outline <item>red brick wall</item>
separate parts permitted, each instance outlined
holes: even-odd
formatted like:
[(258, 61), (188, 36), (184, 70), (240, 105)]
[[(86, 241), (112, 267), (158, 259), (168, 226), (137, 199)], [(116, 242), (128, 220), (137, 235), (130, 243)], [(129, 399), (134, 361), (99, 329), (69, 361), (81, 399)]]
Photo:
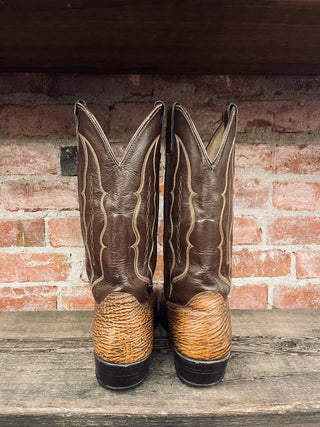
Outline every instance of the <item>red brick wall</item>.
[[(80, 97), (95, 105), (93, 110), (103, 125), (119, 156), (131, 135), (157, 99), (170, 103), (178, 100), (188, 108), (204, 140), (208, 138), (216, 121), (220, 119), (222, 111), (230, 101), (238, 103), (240, 121), (236, 149), (235, 211), (233, 287), (231, 294), (231, 307), (239, 308), (320, 308), (320, 76), (293, 77), (277, 76), (212, 76), (66, 75), (16, 74), (0, 74), (0, 259), (0, 310), (40, 310), (91, 309), (93, 305), (83, 266), (84, 254), (80, 232), (75, 176), (62, 175), (60, 165), (60, 148), (76, 144), (73, 114), (73, 102)], [(161, 283), (163, 258), (160, 238), (158, 267), (155, 276), (156, 283)]]

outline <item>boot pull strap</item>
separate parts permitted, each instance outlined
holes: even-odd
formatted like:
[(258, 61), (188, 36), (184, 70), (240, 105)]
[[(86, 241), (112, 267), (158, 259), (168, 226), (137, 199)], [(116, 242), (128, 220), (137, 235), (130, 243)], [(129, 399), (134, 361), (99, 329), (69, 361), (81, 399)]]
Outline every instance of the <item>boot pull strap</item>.
[(234, 111), (235, 117), (236, 126), (237, 126), (238, 116), (238, 109), (236, 105), (232, 103), (230, 103), (225, 113), (225, 117), (224, 118), (225, 122), (225, 126), (226, 126), (231, 117), (233, 111)]
[(86, 103), (83, 99), (79, 99), (75, 102), (74, 107), (74, 116), (76, 124), (76, 135), (78, 139), (79, 131), (79, 125), (78, 110), (78, 106), (81, 105), (85, 106), (85, 108), (87, 104)]

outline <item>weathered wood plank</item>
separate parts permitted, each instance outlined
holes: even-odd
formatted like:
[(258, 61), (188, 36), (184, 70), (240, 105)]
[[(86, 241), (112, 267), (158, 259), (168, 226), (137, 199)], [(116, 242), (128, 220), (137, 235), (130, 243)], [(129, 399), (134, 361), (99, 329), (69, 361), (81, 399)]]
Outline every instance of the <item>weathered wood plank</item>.
[(123, 393), (104, 390), (96, 383), (90, 334), (91, 313), (78, 312), (62, 313), (0, 313), (0, 424), (7, 425), (36, 425), (120, 425), (189, 425), (194, 422), (201, 426), (210, 423), (223, 425), (300, 424), (320, 423), (320, 312), (315, 310), (305, 311), (237, 311), (232, 313), (234, 336), (233, 351), (224, 382), (218, 386), (204, 389), (190, 388), (180, 382), (176, 377), (173, 364), (173, 356), (166, 337), (157, 338), (149, 375), (146, 381), (137, 389)]
[(147, 416), (133, 416), (129, 415), (123, 416), (111, 416), (103, 414), (72, 414), (72, 416), (66, 414), (42, 415), (32, 415), (32, 422), (31, 415), (8, 416), (1, 418), (4, 427), (28, 427), (35, 426), (39, 427), (58, 426), (73, 427), (96, 426), (118, 427), (155, 426), (177, 427), (178, 426), (197, 426), (201, 427), (216, 426), (272, 426), (278, 426), (282, 425), (289, 426), (294, 426), (319, 425), (319, 416), (316, 414), (307, 414), (299, 413), (286, 416), (282, 414), (260, 415), (261, 414), (241, 415), (224, 417), (212, 415), (202, 416), (194, 416), (191, 418), (187, 415), (172, 415), (168, 416), (163, 414)]
[(120, 73), (134, 72), (151, 73), (227, 73), (320, 74), (320, 50), (320, 3), (314, 0), (226, 0), (222, 1), (200, 0), (195, 4), (193, 0), (156, 0), (150, 1), (134, 0), (128, 1), (106, 0), (52, 0), (44, 2), (40, 0), (25, 1), (17, 0), (2, 0), (0, 4), (0, 66), (2, 70), (39, 71), (67, 71), (71, 72), (88, 71)]

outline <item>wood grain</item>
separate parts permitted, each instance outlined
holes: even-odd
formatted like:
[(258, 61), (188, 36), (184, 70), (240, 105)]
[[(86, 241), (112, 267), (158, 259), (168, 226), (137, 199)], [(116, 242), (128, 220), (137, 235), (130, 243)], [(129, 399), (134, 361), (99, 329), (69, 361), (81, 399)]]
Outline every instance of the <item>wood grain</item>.
[(73, 426), (96, 425), (114, 426), (131, 425), (208, 425), (216, 423), (222, 425), (263, 425), (316, 424), (320, 422), (320, 312), (315, 310), (232, 311), (233, 339), (232, 354), (224, 381), (220, 385), (206, 389), (191, 388), (181, 383), (175, 373), (169, 336), (158, 330), (149, 376), (146, 381), (136, 389), (122, 393), (105, 390), (98, 385), (95, 379), (92, 345), (90, 333), (92, 312), (68, 312), (0, 313), (0, 425), (14, 426), (68, 425)]
[(18, 0), (2, 0), (0, 4), (0, 66), (3, 71), (65, 71), (72, 72), (87, 71), (119, 73), (159, 73), (246, 74), (250, 73), (291, 74), (320, 74), (320, 3), (314, 0), (227, 0), (223, 1), (209, 0), (198, 0), (196, 4), (191, 0), (155, 0), (151, 1), (141, 0), (122, 1), (112, 0), (52, 0), (48, 1), (32, 0), (25, 2)]

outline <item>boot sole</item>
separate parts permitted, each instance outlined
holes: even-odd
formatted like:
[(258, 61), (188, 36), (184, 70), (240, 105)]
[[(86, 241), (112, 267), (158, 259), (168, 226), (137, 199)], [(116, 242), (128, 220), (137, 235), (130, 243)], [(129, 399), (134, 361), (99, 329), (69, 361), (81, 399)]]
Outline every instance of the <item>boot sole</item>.
[(220, 383), (224, 377), (229, 357), (229, 355), (221, 359), (214, 361), (205, 361), (192, 359), (182, 355), (175, 347), (174, 357), (176, 372), (179, 378), (188, 385), (198, 387), (208, 387)]
[(115, 390), (125, 390), (134, 388), (143, 382), (147, 375), (149, 368), (150, 356), (141, 361), (128, 364), (116, 364), (104, 361), (94, 354), (95, 358), (96, 376), (98, 383), (105, 388)]

